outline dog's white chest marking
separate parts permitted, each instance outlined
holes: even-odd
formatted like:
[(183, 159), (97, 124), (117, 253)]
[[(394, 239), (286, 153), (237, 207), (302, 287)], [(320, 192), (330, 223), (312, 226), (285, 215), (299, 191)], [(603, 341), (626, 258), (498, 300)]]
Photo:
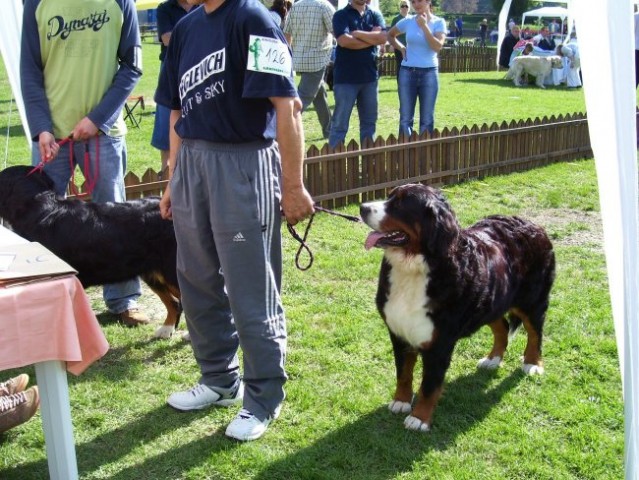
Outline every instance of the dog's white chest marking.
[(428, 298), (426, 294), (426, 289), (428, 281), (428, 268), (421, 255), (408, 258), (402, 253), (388, 250), (384, 253), (387, 260), (392, 266), (389, 277), (389, 287), (388, 298), (384, 308), (386, 323), (391, 331), (405, 340), (414, 347), (418, 347), (425, 342), (429, 342), (433, 339), (434, 325), (427, 312)]

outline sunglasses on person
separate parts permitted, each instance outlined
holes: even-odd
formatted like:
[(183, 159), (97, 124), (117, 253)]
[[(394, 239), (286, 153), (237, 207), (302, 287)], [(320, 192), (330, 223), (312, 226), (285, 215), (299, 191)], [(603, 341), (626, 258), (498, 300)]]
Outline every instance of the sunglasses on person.
[(407, 5), (401, 5), (400, 7), (401, 9), (408, 8), (410, 7)]

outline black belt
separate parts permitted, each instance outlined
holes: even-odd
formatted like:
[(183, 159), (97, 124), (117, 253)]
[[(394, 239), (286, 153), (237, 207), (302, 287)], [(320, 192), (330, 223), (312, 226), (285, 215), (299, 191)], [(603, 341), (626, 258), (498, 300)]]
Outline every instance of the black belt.
[(416, 72), (423, 71), (436, 70), (439, 68), (437, 67), (417, 67), (401, 66), (402, 69), (406, 69), (409, 71)]

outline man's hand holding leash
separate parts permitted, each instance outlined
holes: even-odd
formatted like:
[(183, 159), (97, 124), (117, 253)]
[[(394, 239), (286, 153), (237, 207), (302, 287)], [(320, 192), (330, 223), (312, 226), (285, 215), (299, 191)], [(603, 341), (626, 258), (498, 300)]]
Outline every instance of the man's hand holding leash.
[(40, 154), (40, 158), (41, 162), (45, 163), (51, 161), (58, 155), (60, 147), (56, 141), (54, 135), (50, 132), (45, 132), (40, 133), (38, 137), (38, 145)]
[(85, 141), (90, 139), (98, 135), (99, 131), (98, 127), (87, 117), (85, 115), (76, 125), (71, 133), (71, 136), (74, 141)]
[(288, 224), (293, 225), (307, 218), (314, 213), (313, 201), (310, 195), (303, 185), (301, 185), (295, 188), (288, 188), (284, 187), (282, 194), (281, 206), (283, 215), (284, 215)]

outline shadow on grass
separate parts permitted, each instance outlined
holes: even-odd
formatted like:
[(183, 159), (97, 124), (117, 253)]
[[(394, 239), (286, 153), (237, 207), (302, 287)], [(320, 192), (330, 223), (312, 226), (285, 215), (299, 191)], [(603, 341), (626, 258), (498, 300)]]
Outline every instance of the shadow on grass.
[[(76, 446), (76, 453), (80, 478), (92, 474), (110, 464), (119, 462), (137, 448), (146, 443), (152, 442), (175, 429), (187, 427), (191, 423), (206, 416), (212, 416), (211, 423), (216, 423), (211, 411), (190, 412), (186, 414), (177, 412), (166, 406), (162, 406), (121, 427), (108, 432), (86, 443)], [(111, 480), (153, 479), (158, 480), (181, 478), (181, 474), (202, 463), (216, 451), (234, 448), (237, 444), (226, 439), (221, 431), (199, 438), (191, 442), (187, 442), (176, 448), (161, 452), (108, 477)], [(40, 480), (48, 477), (47, 459), (18, 466), (12, 470), (0, 470), (1, 480)]]
[[(8, 137), (24, 137), (25, 133), (22, 125), (17, 125), (13, 124), (15, 125), (10, 126), (8, 130)], [(7, 125), (0, 125), (0, 132), (2, 132), (2, 136), (7, 136)], [(17, 122), (21, 121), (16, 111), (15, 121)]]
[[(90, 382), (94, 379), (103, 377), (105, 374), (114, 381), (121, 379), (130, 379), (133, 372), (139, 371), (149, 364), (156, 363), (160, 364), (170, 357), (172, 352), (191, 347), (189, 342), (174, 338), (180, 336), (185, 330), (178, 330), (172, 339), (162, 339), (153, 337), (155, 329), (161, 324), (154, 324), (149, 326), (139, 327), (145, 329), (145, 337), (118, 347), (110, 347), (105, 355), (79, 376), (68, 376), (69, 383), (78, 384)], [(103, 312), (96, 315), (101, 326), (120, 323), (117, 316), (108, 312)], [(139, 352), (147, 352), (141, 356)]]
[[(393, 415), (384, 407), (380, 407), (350, 423), (327, 433), (312, 444), (270, 464), (252, 478), (259, 480), (288, 480), (297, 478), (330, 479), (343, 478), (347, 471), (349, 480), (382, 480), (410, 472), (414, 464), (430, 451), (444, 451), (455, 444), (456, 438), (470, 430), (484, 419), (507, 392), (514, 388), (524, 375), (519, 371), (514, 372), (489, 389), (495, 373), (478, 371), (458, 378), (446, 385), (446, 391), (435, 413), (433, 430), (426, 434), (408, 431), (403, 428), (403, 415)], [(167, 445), (166, 449), (124, 468), (108, 478), (112, 480), (146, 479), (163, 480), (183, 478), (185, 473), (210, 461), (218, 453), (236, 449), (239, 443), (229, 441), (223, 434), (224, 423), (216, 422), (216, 414), (209, 411), (178, 413), (163, 405), (147, 413), (135, 420), (76, 447), (80, 476), (88, 476), (107, 466), (121, 461), (134, 450), (172, 432), (206, 416), (211, 416), (211, 425), (218, 425), (217, 429), (211, 433), (183, 443)], [(0, 476), (5, 480), (38, 480), (47, 477), (48, 466), (45, 459), (0, 472)], [(267, 435), (261, 442), (269, 442)]]
[(260, 480), (285, 480), (293, 478), (307, 478), (331, 480), (344, 477), (347, 471), (349, 480), (379, 480), (396, 477), (411, 471), (415, 461), (431, 450), (445, 450), (454, 445), (456, 438), (484, 419), (505, 394), (513, 388), (524, 376), (520, 370), (504, 378), (495, 388), (485, 389), (495, 373), (479, 371), (456, 379), (445, 387), (445, 392), (435, 412), (432, 431), (425, 434), (406, 430), (403, 425), (404, 415), (393, 415), (385, 407), (381, 407), (354, 422), (327, 434), (312, 445), (273, 463), (253, 478)]
[[(533, 88), (538, 89), (534, 82), (534, 78), (531, 78), (530, 83), (519, 87), (514, 85), (513, 81), (504, 77), (499, 79), (481, 78), (459, 78), (454, 81), (461, 83), (490, 85), (503, 88), (508, 88), (512, 90), (519, 90), (529, 88)], [(562, 85), (544, 85), (545, 89), (552, 90), (568, 90), (565, 85), (561, 84)], [(504, 76), (506, 73), (504, 70)]]

